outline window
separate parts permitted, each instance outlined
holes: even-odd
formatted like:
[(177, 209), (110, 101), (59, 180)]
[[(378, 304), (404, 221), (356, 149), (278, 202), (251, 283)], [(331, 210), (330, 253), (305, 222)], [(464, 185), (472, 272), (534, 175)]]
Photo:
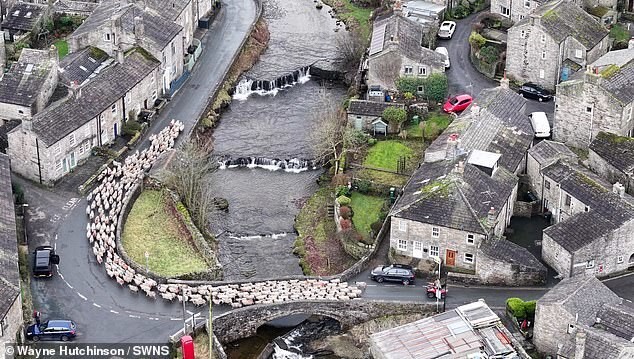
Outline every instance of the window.
[(543, 69), (540, 69), (539, 76), (542, 80), (545, 76), (545, 73)]
[(544, 51), (542, 51), (541, 56), (541, 57), (544, 61), (546, 58), (546, 52)]
[(572, 334), (575, 328), (575, 326), (573, 324), (569, 324), (568, 327), (567, 333)]
[(524, 5), (526, 8), (530, 8), (531, 5), (530, 0), (526, 0), (524, 1)]
[(171, 44), (171, 51), (172, 55), (175, 55), (175, 45), (173, 41)]
[(475, 240), (474, 235), (472, 234), (468, 234), (467, 236), (466, 243), (472, 245), (474, 244)]
[(589, 212), (589, 209), (591, 209), (587, 206), (585, 206), (584, 210), (585, 212)]
[(61, 154), (61, 143), (58, 142), (55, 146), (54, 149), (54, 153), (57, 154)]
[(152, 94), (152, 99), (155, 100), (157, 99), (157, 92), (155, 89)]
[(104, 36), (104, 41), (111, 41), (111, 34), (109, 33), (105, 33)]
[(60, 160), (55, 163), (55, 170), (56, 172), (60, 172), (62, 169), (62, 161)]
[(519, 15), (519, 20), (521, 20), (525, 18), (525, 15)]
[(526, 31), (524, 30), (523, 29), (520, 33), (520, 37), (523, 38), (527, 37), (526, 36)]
[(617, 258), (617, 263), (620, 264), (624, 262), (624, 257), (621, 255), (620, 254)]
[(166, 62), (166, 57), (165, 53), (162, 53), (162, 64), (165, 64)]
[(76, 142), (75, 135), (76, 134), (72, 133), (69, 136), (69, 146), (74, 146)]
[(564, 203), (566, 207), (567, 206), (569, 207), (571, 204), (571, 196), (567, 194), (565, 195), (565, 199)]
[(438, 238), (439, 236), (439, 230), (441, 230), (437, 227), (432, 227), (432, 237)]
[(90, 137), (91, 135), (91, 129), (90, 125), (87, 125), (84, 130), (85, 134), (86, 137)]
[(575, 57), (581, 59), (583, 54), (582, 50), (578, 49), (576, 49), (575, 52)]
[(118, 105), (114, 104), (111, 106), (111, 110), (112, 114), (116, 114), (117, 112), (117, 106)]
[(398, 250), (404, 251), (407, 250), (407, 240), (405, 240), (399, 239), (398, 242), (397, 246)]
[(593, 111), (593, 107), (591, 106), (587, 106), (586, 108), (586, 112), (588, 113), (592, 113)]
[(463, 259), (465, 263), (473, 263), (474, 258), (472, 253), (464, 253), (464, 257)]
[(404, 69), (404, 73), (407, 74), (411, 74), (413, 73), (413, 69), (412, 66), (405, 66)]
[(545, 43), (546, 39), (546, 37), (543, 33), (541, 36), (541, 43)]
[(503, 6), (501, 6), (500, 9), (501, 14), (508, 17), (509, 15), (510, 17), (510, 9)]
[(407, 231), (407, 222), (406, 222), (403, 220), (399, 220), (398, 227), (400, 232), (401, 231)]
[(439, 255), (439, 248), (438, 246), (430, 245), (429, 250), (429, 255), (431, 256), (438, 257)]
[(418, 86), (417, 91), (419, 93), (424, 93), (424, 86)]
[(428, 75), (427, 74), (427, 68), (422, 66), (418, 68), (418, 74), (424, 76)]
[(546, 189), (550, 189), (550, 182), (547, 180), (546, 179), (544, 185)]
[(590, 260), (586, 262), (586, 269), (589, 269), (594, 268), (595, 264), (594, 260)]

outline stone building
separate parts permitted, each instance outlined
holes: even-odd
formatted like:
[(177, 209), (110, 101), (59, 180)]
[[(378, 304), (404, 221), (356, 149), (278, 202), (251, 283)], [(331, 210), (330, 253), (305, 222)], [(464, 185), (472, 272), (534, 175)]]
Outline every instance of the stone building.
[(542, 174), (542, 170), (560, 160), (565, 160), (572, 164), (578, 163), (578, 156), (569, 149), (568, 147), (561, 143), (547, 140), (543, 140), (528, 150), (527, 161), (527, 172), (531, 192), (535, 195), (542, 204), (541, 206), (543, 213), (549, 210), (544, 208), (543, 201), (544, 183), (544, 179)]
[(634, 196), (634, 139), (627, 137), (623, 137), (603, 132), (599, 132), (590, 145), (588, 158), (590, 169), (613, 184), (618, 183), (622, 184), (625, 188), (625, 192)]
[(421, 46), (426, 28), (421, 24), (403, 16), (397, 11), (389, 17), (374, 22), (372, 37), (367, 64), (366, 82), (369, 88), (379, 86), (390, 91), (396, 91), (396, 81), (399, 77), (408, 76), (424, 78), (435, 73), (445, 73), (444, 56), (432, 50)]
[(545, 0), (524, 0), (520, 1), (506, 0), (491, 0), (490, 13), (499, 14), (508, 18), (515, 22), (521, 21), (537, 8), (546, 2)]
[(570, 80), (560, 83), (557, 87), (556, 96), (557, 100), (553, 124), (553, 138), (557, 140), (578, 148), (587, 148), (600, 131), (628, 137), (634, 136), (634, 48), (609, 52), (588, 66), (586, 71)]
[(542, 199), (543, 207), (551, 213), (554, 224), (544, 230), (542, 244), (542, 259), (562, 276), (567, 277), (582, 274), (593, 274), (597, 276), (603, 276), (624, 271), (634, 265), (634, 238), (631, 234), (634, 230), (634, 200), (624, 192), (624, 188), (619, 185), (612, 186), (582, 167), (573, 167), (565, 162), (559, 161), (542, 169), (541, 173), (543, 177)]
[(110, 58), (105, 52), (97, 48), (91, 47), (86, 48), (69, 54), (62, 59), (59, 64), (59, 82), (69, 87), (76, 85), (82, 86), (90, 80), (94, 78), (105, 68), (113, 63), (114, 59)]
[(348, 123), (351, 124), (356, 129), (372, 134), (373, 136), (380, 135), (384, 135), (396, 133), (399, 131), (398, 124), (390, 123), (386, 120), (382, 118), (383, 111), (389, 107), (393, 107), (405, 109), (405, 105), (396, 103), (371, 101), (354, 99), (350, 101), (347, 111)]
[(0, 80), (0, 126), (5, 120), (20, 119), (28, 119), (44, 109), (55, 89), (58, 82), (58, 58), (57, 49), (53, 46), (48, 50), (38, 50), (26, 48), (22, 50), (19, 59)]
[(29, 2), (18, 2), (10, 7), (0, 26), (0, 29), (4, 31), (5, 40), (12, 41), (19, 41), (30, 33), (39, 34), (45, 22), (49, 17), (49, 6), (45, 4), (40, 4)]
[(585, 68), (586, 64), (593, 62), (609, 50), (608, 30), (590, 15), (573, 3), (566, 0), (558, 0), (540, 6), (527, 17), (521, 20), (509, 29), (506, 62), (506, 72), (509, 77), (518, 81), (535, 83), (552, 90), (560, 80), (566, 80), (576, 69)]
[(129, 113), (134, 113), (147, 106), (155, 98), (160, 86), (160, 63), (140, 49), (132, 51), (124, 58), (122, 63), (117, 63), (105, 69), (83, 86), (74, 88), (68, 97), (53, 104), (38, 114), (30, 121), (25, 121), (8, 134), (9, 147), (7, 152), (12, 159), (13, 170), (25, 177), (46, 184), (52, 184), (90, 156), (92, 147), (110, 144), (119, 135)]
[(20, 279), (18, 263), (18, 244), (11, 179), (10, 161), (8, 156), (0, 153), (0, 282), (3, 282), (0, 286), (0, 347), (4, 348), (6, 344), (18, 342), (17, 338), (22, 338), (22, 303), (20, 285)]
[(89, 46), (100, 48), (118, 61), (124, 53), (135, 47), (140, 47), (144, 49), (161, 63), (161, 93), (169, 93), (174, 82), (180, 78), (184, 71), (184, 58), (186, 49), (184, 45), (184, 31), (183, 27), (160, 16), (154, 14), (124, 0), (105, 0), (94, 11), (69, 37), (69, 52), (75, 52)]
[(634, 357), (634, 311), (630, 308), (621, 304), (621, 299), (601, 282), (592, 276), (578, 276), (563, 280), (537, 301), (533, 334), (533, 342), (541, 354), (555, 356), (562, 359), (624, 359)]
[(519, 174), (524, 172), (526, 165), (526, 151), (531, 147), (533, 138), (533, 131), (528, 118), (525, 114), (526, 100), (506, 87), (502, 86), (497, 88), (483, 90), (476, 98), (473, 104), (451, 123), (445, 131), (425, 150), (424, 162), (431, 162), (454, 158), (460, 154), (467, 153), (473, 150), (480, 150), (495, 154), (500, 154), (499, 165), (514, 174)]
[(57, 0), (52, 4), (53, 10), (56, 14), (61, 14), (73, 16), (79, 16), (86, 17), (90, 15), (96, 8), (100, 4), (97, 2), (86, 1), (66, 0)]

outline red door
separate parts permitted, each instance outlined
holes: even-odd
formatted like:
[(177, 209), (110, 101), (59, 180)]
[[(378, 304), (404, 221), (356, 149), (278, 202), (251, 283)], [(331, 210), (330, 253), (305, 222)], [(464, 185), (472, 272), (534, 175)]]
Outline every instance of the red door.
[(455, 266), (455, 261), (456, 251), (447, 249), (446, 252), (446, 262), (445, 260), (446, 266)]

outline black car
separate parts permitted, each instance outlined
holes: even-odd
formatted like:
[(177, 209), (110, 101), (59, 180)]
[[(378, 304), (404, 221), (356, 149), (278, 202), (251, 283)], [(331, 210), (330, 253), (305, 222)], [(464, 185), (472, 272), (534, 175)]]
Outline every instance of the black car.
[(389, 266), (381, 266), (377, 267), (371, 271), (371, 279), (381, 283), (384, 281), (391, 281), (400, 282), (406, 285), (413, 284), (415, 279), (415, 274), (411, 266), (405, 265), (394, 264)]
[(55, 254), (53, 247), (49, 246), (38, 246), (34, 252), (33, 273), (35, 277), (51, 277), (53, 273), (53, 264), (59, 264), (59, 256)]
[(50, 320), (39, 324), (33, 324), (28, 327), (26, 331), (26, 339), (36, 341), (43, 340), (56, 340), (67, 341), (76, 337), (76, 324), (69, 320)]
[(553, 98), (551, 92), (535, 84), (531, 83), (524, 83), (519, 90), (519, 94), (526, 98), (536, 99), (541, 102), (544, 101), (549, 101)]

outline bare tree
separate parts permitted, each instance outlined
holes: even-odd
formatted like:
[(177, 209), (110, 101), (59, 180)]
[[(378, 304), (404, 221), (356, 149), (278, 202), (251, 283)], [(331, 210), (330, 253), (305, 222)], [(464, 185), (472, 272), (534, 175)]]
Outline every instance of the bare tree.
[(373, 68), (372, 73), (374, 73), (380, 83), (384, 84), (389, 87), (395, 87), (395, 80), (399, 78), (400, 70), (402, 61), (399, 55), (395, 52), (389, 52), (372, 61), (371, 65)]
[(366, 42), (358, 32), (339, 32), (336, 38), (337, 51), (340, 58), (342, 59), (345, 69), (354, 71), (362, 59), (367, 47)]

